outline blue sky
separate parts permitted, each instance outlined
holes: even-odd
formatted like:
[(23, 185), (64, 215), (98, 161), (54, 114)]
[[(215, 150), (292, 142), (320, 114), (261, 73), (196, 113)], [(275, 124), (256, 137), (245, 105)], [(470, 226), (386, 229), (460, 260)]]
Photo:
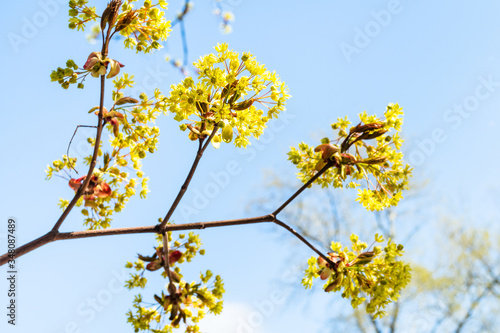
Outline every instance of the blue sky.
[[(275, 121), (264, 136), (244, 152), (227, 145), (218, 151), (209, 148), (182, 204), (198, 209), (196, 214), (183, 214), (182, 205), (173, 217), (182, 222), (236, 218), (255, 215), (246, 209), (250, 200), (264, 195), (263, 172), (271, 168), (294, 183), (296, 170), (286, 160), (286, 151), (301, 140), (313, 144), (330, 132), (330, 124), (338, 117), (349, 116), (354, 122), (361, 111), (382, 114), (388, 103), (399, 103), (405, 110), (404, 138), (408, 141), (404, 148), (417, 180), (429, 180), (427, 193), (437, 214), (451, 212), (475, 224), (486, 225), (498, 219), (499, 175), (498, 139), (500, 95), (499, 2), (423, 1), (266, 1), (224, 0), (222, 5), (236, 15), (232, 34), (226, 35), (219, 33), (219, 20), (211, 13), (215, 6), (212, 1), (195, 1), (194, 11), (186, 18), (190, 62), (212, 51), (216, 43), (227, 42), (236, 52), (250, 51), (271, 70), (275, 70), (290, 88), (291, 98), (283, 118)], [(2, 222), (12, 215), (18, 222), (18, 246), (41, 235), (51, 228), (60, 214), (57, 204), (59, 197), (71, 198), (72, 192), (64, 180), (45, 181), (44, 167), (63, 154), (77, 124), (94, 124), (94, 116), (86, 113), (98, 100), (97, 82), (87, 81), (85, 90), (63, 90), (49, 79), (50, 72), (71, 58), (80, 66), (97, 46), (88, 44), (83, 33), (67, 29), (67, 5), (64, 1), (39, 0), (5, 3), (0, 25), (3, 37), (1, 57), (3, 77), (1, 83), (3, 124), (1, 133), (3, 160), (0, 181), (4, 190), (0, 195)], [(124, 319), (134, 293), (118, 288), (123, 279), (124, 264), (139, 252), (151, 252), (153, 235), (135, 235), (58, 242), (41, 247), (18, 261), (18, 325), (14, 330), (2, 319), (0, 327), (9, 331), (70, 332), (133, 331)], [(205, 323), (208, 332), (232, 332), (243, 321), (251, 323), (252, 332), (320, 332), (321, 318), (330, 314), (324, 305), (341, 296), (317, 294), (291, 288), (288, 282), (298, 278), (293, 268), (299, 261), (288, 264), (291, 253), (305, 260), (313, 254), (305, 247), (300, 251), (284, 237), (278, 236), (270, 227), (257, 225), (200, 231), (207, 254), (185, 267), (186, 278), (208, 268), (223, 276), (226, 287), (226, 314)], [(124, 212), (115, 217), (114, 227), (151, 225), (166, 212), (186, 175), (196, 148), (178, 129), (177, 123), (169, 115), (158, 120), (161, 132), (159, 151), (145, 160), (144, 169), (151, 180), (148, 200), (132, 200)], [(110, 44), (110, 55), (126, 65), (123, 70), (134, 75), (137, 83), (146, 89), (154, 83), (167, 95), (171, 84), (179, 82), (183, 77), (163, 59), (168, 54), (175, 58), (181, 56), (180, 34), (177, 26), (164, 49), (152, 55), (136, 55), (117, 41)], [(196, 198), (216, 176), (229, 168), (236, 170), (217, 196), (201, 205)], [(72, 153), (80, 157), (86, 153), (85, 137), (92, 132), (83, 130), (74, 141)], [(81, 230), (81, 215), (75, 210), (61, 227), (64, 231)], [(172, 18), (183, 4), (179, 1), (171, 1), (167, 15)], [(5, 303), (6, 284), (3, 277), (0, 284), (1, 304)], [(0, 243), (4, 252), (6, 223), (1, 223)], [(163, 281), (153, 280), (157, 288), (147, 289), (152, 293), (160, 289)], [(274, 293), (272, 307), (264, 307)], [(283, 305), (286, 300), (309, 299)], [(92, 4), (104, 9), (104, 0)], [(414, 207), (424, 211), (430, 207)]]

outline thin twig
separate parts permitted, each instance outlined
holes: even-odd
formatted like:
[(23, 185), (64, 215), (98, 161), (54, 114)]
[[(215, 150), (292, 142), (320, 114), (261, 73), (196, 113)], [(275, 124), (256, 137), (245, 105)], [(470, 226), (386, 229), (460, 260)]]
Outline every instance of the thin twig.
[(308, 187), (318, 178), (331, 167), (334, 165), (334, 161), (330, 161), (312, 177), (298, 190), (286, 201), (277, 209), (273, 212), (273, 215), (277, 216), (283, 209)]
[(295, 231), (295, 230), (285, 223), (277, 219), (276, 218), (273, 222), (289, 231), (316, 253), (321, 257), (334, 269), (335, 265), (330, 258), (325, 255), (310, 243), (301, 235)]
[(104, 236), (116, 235), (129, 234), (152, 233), (158, 233), (158, 225), (153, 226), (137, 227), (116, 228), (112, 229), (94, 230), (77, 231), (71, 232), (60, 233), (56, 236), (55, 240), (59, 240), (74, 239), (95, 237)]
[(183, 67), (186, 67), (188, 64), (188, 50), (186, 34), (185, 29), (184, 22), (182, 19), (180, 22), (180, 29), (182, 41), (183, 49)]
[(199, 139), (199, 147), (194, 161), (186, 179), (179, 192), (177, 196), (166, 215), (161, 224), (160, 229), (164, 230), (166, 225), (174, 212), (186, 191), (195, 172), (199, 162), (203, 154), (209, 143), (217, 131), (219, 126), (215, 126), (211, 134), (203, 146), (203, 142), (205, 139)]
[(67, 155), (69, 162), (70, 160), (70, 165), (71, 169), (72, 169), (78, 174), (79, 174), (77, 170), (73, 167), (73, 164), (71, 164), (71, 161), (69, 157), (69, 150), (72, 143), (73, 139), (77, 132), (78, 128), (82, 127), (91, 128), (97, 128), (96, 126), (90, 125), (78, 125), (75, 130), (71, 138), (67, 148), (67, 152), (66, 157)]
[[(205, 139), (201, 138), (199, 140), (199, 145), (197, 153), (191, 169), (174, 202), (167, 213), (160, 226), (160, 229), (163, 230), (162, 235), (163, 235), (163, 249), (165, 260), (164, 266), (168, 276), (169, 282), (169, 290), (173, 289), (170, 285), (173, 285), (173, 281), (171, 276), (169, 260), (169, 249), (168, 232), (164, 231), (164, 229), (169, 220), (182, 198), (187, 189), (196, 169), (199, 162), (203, 154), (211, 140), (215, 134), (218, 130), (217, 124), (212, 131), (211, 135), (206, 139), (205, 144), (203, 144)], [(182, 27), (182, 21), (181, 24)]]

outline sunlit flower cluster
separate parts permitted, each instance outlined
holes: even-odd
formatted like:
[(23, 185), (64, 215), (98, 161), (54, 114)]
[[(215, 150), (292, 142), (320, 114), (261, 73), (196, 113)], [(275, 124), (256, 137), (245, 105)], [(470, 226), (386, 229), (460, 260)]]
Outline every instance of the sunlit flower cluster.
[(297, 148), (292, 147), (288, 155), (291, 162), (296, 165), (299, 170), (298, 176), (303, 182), (307, 182), (316, 173), (324, 168), (329, 168), (314, 182), (324, 187), (333, 186), (337, 188), (342, 188), (346, 182), (348, 188), (361, 188), (363, 182), (367, 185), (362, 189), (358, 189), (358, 196), (356, 200), (369, 210), (380, 210), (386, 207), (395, 206), (402, 197), (402, 191), (408, 188), (408, 179), (411, 175), (411, 167), (403, 163), (403, 155), (400, 150), (403, 141), (399, 135), (402, 123), (402, 108), (397, 104), (389, 104), (382, 120), (375, 116), (368, 116), (365, 111), (360, 116), (360, 123), (349, 128), (350, 122), (347, 118), (339, 118), (337, 122), (332, 125), (332, 129), (337, 131), (336, 139), (324, 138), (321, 145), (314, 148), (302, 142)]
[(155, 5), (149, 0), (144, 1), (143, 6), (139, 8), (135, 9), (133, 4), (137, 0), (112, 0), (108, 5), (101, 15), (96, 14), (96, 8), (87, 6), (88, 0), (71, 0), (69, 13), (70, 17), (69, 22), (70, 29), (84, 30), (86, 23), (96, 21), (100, 18), (99, 25), (92, 27), (91, 39), (95, 38), (98, 34), (97, 29), (103, 32), (107, 27), (114, 32), (110, 34), (118, 33), (125, 37), (124, 44), (126, 48), (133, 48), (138, 52), (142, 52), (147, 53), (151, 51), (162, 47), (159, 41), (166, 41), (170, 31), (170, 21), (166, 21), (164, 15), (164, 9), (167, 9), (167, 2), (163, 0), (159, 0)]
[(286, 101), (289, 97), (286, 85), (280, 81), (277, 75), (266, 70), (265, 65), (260, 65), (250, 53), (239, 54), (229, 49), (227, 44), (219, 44), (216, 48), (217, 54), (211, 54), (204, 56), (193, 65), (200, 71), (197, 83), (190, 77), (185, 78), (182, 83), (171, 87), (171, 92), (167, 102), (170, 112), (175, 114), (175, 120), (182, 122), (181, 129), (188, 130), (189, 138), (193, 140), (207, 136), (216, 128), (217, 133), (212, 140), (212, 144), (217, 148), (223, 140), (227, 143), (232, 142), (238, 147), (246, 147), (249, 143), (249, 136), (257, 138), (262, 134), (267, 122), (272, 118), (276, 118), (280, 111), (285, 110)]
[[(307, 288), (311, 288), (313, 284), (313, 279), (318, 277), (326, 281), (324, 288), (326, 292), (336, 291), (342, 291), (342, 297), (351, 299), (351, 304), (354, 309), (367, 300), (366, 311), (374, 315), (374, 318), (380, 318), (386, 315), (384, 308), (390, 303), (398, 300), (400, 291), (410, 282), (411, 276), (410, 266), (402, 261), (398, 261), (397, 257), (403, 255), (403, 246), (395, 244), (389, 238), (386, 247), (376, 246), (370, 251), (366, 243), (359, 241), (358, 236), (353, 234), (350, 239), (352, 243), (352, 251), (337, 242), (332, 242), (331, 247), (332, 252), (328, 253), (332, 266), (322, 257), (317, 258), (313, 257), (309, 259), (307, 268), (302, 283)], [(384, 242), (383, 237), (377, 234), (374, 239), (376, 243)]]
[[(154, 97), (148, 98), (145, 94), (141, 94), (139, 100), (128, 96), (124, 96), (123, 90), (133, 86), (133, 76), (126, 74), (113, 81), (115, 89), (112, 93), (114, 102), (109, 111), (103, 107), (103, 117), (105, 126), (109, 133), (109, 151), (104, 150), (102, 144), (99, 150), (98, 167), (94, 172), (95, 177), (112, 191), (105, 196), (99, 195), (91, 197), (85, 196), (78, 201), (77, 206), (82, 205), (84, 200), (85, 206), (81, 211), (85, 218), (84, 224), (91, 229), (106, 228), (110, 226), (111, 218), (113, 214), (122, 210), (129, 199), (136, 194), (136, 188), (140, 186), (140, 197), (145, 198), (148, 192), (147, 182), (148, 178), (143, 175), (141, 160), (146, 157), (147, 153), (152, 153), (157, 149), (159, 130), (153, 123), (157, 116), (163, 112), (163, 102), (164, 98), (159, 91), (155, 91)], [(63, 175), (70, 178), (70, 187), (75, 190), (84, 182), (83, 176), (77, 179), (71, 176), (71, 172), (77, 169), (77, 159), (64, 156), (62, 160), (55, 160), (52, 165), (47, 167), (47, 178), (50, 179), (54, 174)], [(70, 202), (65, 199), (60, 199), (60, 207), (64, 209)], [(91, 154), (84, 159), (84, 164), (89, 165), (92, 158)], [(99, 107), (90, 108), (89, 113), (98, 114)], [(91, 147), (95, 146), (95, 138), (87, 138)]]
[[(185, 332), (199, 332), (198, 322), (205, 316), (206, 311), (216, 314), (221, 313), (223, 304), (222, 297), (224, 290), (224, 286), (220, 276), (214, 276), (210, 270), (200, 274), (200, 283), (184, 281), (179, 264), (190, 261), (198, 254), (204, 255), (205, 251), (200, 249), (201, 243), (199, 236), (191, 232), (186, 239), (186, 234), (180, 234), (175, 242), (171, 240), (172, 234), (168, 233), (171, 242), (168, 258), (171, 271), (172, 284), (168, 283), (160, 295), (155, 294), (153, 307), (144, 302), (141, 294), (136, 295), (134, 302), (134, 312), (128, 311), (128, 320), (133, 326), (136, 332), (142, 330), (153, 332), (172, 332), (172, 328), (177, 328), (182, 325)], [(140, 255), (135, 263), (127, 262), (126, 267), (136, 270), (125, 284), (129, 289), (146, 287), (147, 279), (144, 275), (147, 271), (156, 271), (161, 269), (162, 275), (165, 279), (169, 276), (164, 268), (165, 258), (163, 254), (163, 241), (162, 236), (158, 234), (157, 239), (158, 244), (153, 255), (147, 256)]]

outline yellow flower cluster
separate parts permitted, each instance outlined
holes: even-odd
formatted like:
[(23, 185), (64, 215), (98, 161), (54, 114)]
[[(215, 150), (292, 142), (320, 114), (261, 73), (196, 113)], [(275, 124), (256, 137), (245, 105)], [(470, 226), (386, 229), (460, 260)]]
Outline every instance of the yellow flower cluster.
[(322, 144), (314, 148), (302, 142), (297, 148), (292, 147), (288, 155), (291, 162), (296, 165), (299, 170), (298, 177), (305, 183), (318, 172), (324, 168), (323, 173), (315, 182), (323, 187), (333, 186), (341, 189), (345, 183), (348, 188), (357, 188), (362, 186), (361, 182), (365, 183), (366, 187), (358, 190), (358, 196), (356, 200), (369, 210), (381, 210), (386, 207), (397, 205), (402, 196), (402, 191), (408, 188), (408, 179), (411, 175), (411, 168), (403, 163), (403, 155), (400, 150), (403, 141), (399, 135), (402, 123), (402, 108), (397, 104), (389, 104), (382, 120), (375, 116), (368, 116), (365, 111), (360, 116), (360, 124), (349, 128), (351, 122), (346, 118), (339, 118), (337, 122), (332, 124), (332, 129), (338, 132), (335, 140), (328, 138), (322, 139)]
[[(110, 186), (112, 191), (108, 197), (97, 197), (90, 207), (88, 201), (81, 212), (85, 217), (84, 224), (91, 229), (109, 228), (111, 221), (111, 216), (123, 209), (130, 198), (136, 194), (136, 188), (140, 186), (139, 196), (145, 199), (148, 192), (147, 182), (148, 178), (144, 176), (141, 160), (149, 153), (155, 152), (159, 135), (159, 128), (153, 125), (154, 121), (163, 111), (163, 103), (164, 97), (157, 89), (151, 99), (142, 93), (139, 100), (124, 95), (123, 90), (134, 85), (133, 76), (125, 73), (113, 81), (115, 88), (112, 93), (114, 103), (108, 111), (105, 107), (102, 114), (109, 134), (109, 151), (105, 151), (102, 145), (99, 150), (98, 167), (94, 172), (95, 176), (105, 181)], [(63, 159), (54, 161), (52, 165), (47, 168), (47, 179), (51, 178), (55, 173), (63, 173), (67, 175), (77, 167), (75, 158), (69, 158), (63, 155)], [(64, 210), (69, 202), (61, 198), (59, 205)], [(92, 158), (91, 154), (84, 159), (85, 164), (89, 165)], [(96, 144), (94, 138), (88, 138), (88, 142), (92, 147)], [(94, 107), (88, 112), (97, 114), (99, 107)], [(84, 203), (81, 198), (76, 205), (80, 206)], [(134, 174), (129, 174), (131, 169)]]
[[(172, 332), (172, 328), (178, 328), (182, 324), (186, 332), (199, 332), (198, 322), (205, 316), (206, 311), (219, 315), (223, 306), (222, 296), (225, 291), (223, 281), (219, 275), (215, 276), (210, 270), (200, 274), (200, 282), (184, 282), (179, 264), (190, 261), (198, 254), (204, 255), (204, 250), (200, 249), (201, 241), (198, 235), (190, 232), (187, 238), (185, 234), (179, 234), (178, 239), (172, 242), (172, 235), (169, 231), (170, 250), (169, 259), (173, 284), (166, 287), (167, 293), (163, 292), (159, 295), (154, 295), (155, 304), (152, 308), (144, 304), (141, 294), (136, 295), (133, 306), (135, 310), (127, 312), (128, 320), (136, 331), (143, 330), (154, 332)], [(148, 279), (144, 275), (145, 271), (155, 271), (161, 269), (164, 279), (168, 276), (164, 269), (163, 242), (162, 236), (158, 235), (156, 253), (149, 257), (140, 255), (136, 263), (127, 262), (126, 267), (130, 269), (135, 269), (126, 283), (127, 288), (145, 288)], [(144, 261), (149, 262), (146, 266)]]
[[(384, 308), (390, 303), (398, 300), (400, 291), (411, 281), (411, 270), (409, 265), (395, 259), (403, 254), (403, 246), (395, 244), (389, 239), (384, 249), (376, 245), (373, 250), (369, 250), (366, 243), (359, 241), (358, 235), (352, 234), (350, 238), (352, 245), (352, 251), (337, 242), (332, 242), (331, 247), (332, 252), (328, 253), (332, 266), (325, 259), (312, 257), (308, 261), (308, 265), (302, 283), (306, 288), (312, 288), (313, 279), (319, 277), (326, 281), (324, 286), (325, 292), (342, 291), (342, 298), (350, 298), (352, 307), (356, 308), (370, 298), (366, 306), (366, 311), (373, 314), (375, 318), (380, 318), (386, 315)], [(376, 233), (374, 242), (379, 243), (384, 241), (383, 237)]]
[(228, 143), (233, 141), (237, 147), (246, 147), (249, 143), (249, 136), (257, 138), (262, 134), (267, 122), (271, 119), (277, 117), (280, 111), (284, 111), (286, 102), (289, 97), (286, 85), (280, 81), (277, 75), (268, 71), (255, 60), (254, 56), (248, 53), (239, 54), (229, 49), (227, 44), (220, 44), (215, 48), (218, 54), (211, 54), (201, 57), (194, 65), (199, 71), (198, 83), (188, 76), (181, 84), (172, 86), (170, 95), (166, 103), (171, 113), (175, 114), (174, 120), (183, 122), (180, 126), (183, 131), (189, 129), (189, 138), (195, 140), (209, 136), (215, 128), (217, 132), (212, 139), (212, 143), (217, 149), (222, 141)]
[[(104, 31), (108, 25), (113, 32), (112, 34), (118, 33), (125, 37), (124, 44), (126, 48), (135, 48), (137, 52), (142, 52), (147, 53), (151, 51), (162, 47), (159, 41), (165, 41), (169, 35), (170, 30), (170, 21), (165, 20), (163, 9), (167, 9), (167, 2), (163, 0), (158, 0), (157, 4), (153, 4), (148, 0), (144, 1), (144, 5), (135, 10), (133, 3), (137, 0), (115, 0), (111, 1), (101, 15), (96, 14), (96, 8), (87, 6), (88, 0), (70, 0), (69, 4), (70, 8), (69, 13), (69, 28), (84, 31), (86, 23), (96, 21), (100, 18), (100, 24), (91, 29), (94, 30)], [(99, 34), (94, 32), (96, 36)]]

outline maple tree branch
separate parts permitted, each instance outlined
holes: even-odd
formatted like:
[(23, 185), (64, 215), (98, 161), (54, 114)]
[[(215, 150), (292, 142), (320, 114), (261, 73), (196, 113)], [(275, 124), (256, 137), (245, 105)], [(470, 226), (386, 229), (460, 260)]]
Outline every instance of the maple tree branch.
[(205, 139), (200, 138), (198, 150), (194, 161), (186, 179), (184, 183), (181, 187), (177, 196), (166, 215), (161, 224), (160, 228), (164, 231), (165, 227), (178, 205), (186, 191), (192, 179), (201, 158), (208, 145), (218, 129), (217, 124), (210, 135), (206, 140), (204, 146), (203, 144)]
[(55, 240), (59, 240), (74, 239), (95, 237), (102, 236), (118, 235), (129, 234), (152, 233), (158, 233), (158, 225), (153, 226), (129, 227), (124, 228), (120, 228), (97, 230), (91, 230), (68, 232), (62, 233), (58, 233)]
[[(103, 121), (104, 96), (105, 90), (105, 75), (100, 75), (100, 101), (98, 117), (98, 122), (94, 148), (93, 155), (91, 161), (89, 165), (89, 169), (87, 175), (82, 184), (79, 188), (75, 194), (73, 198), (64, 211), (53, 227), (51, 231), (53, 233), (57, 233), (57, 232), (64, 221), (76, 204), (77, 202), (83, 194), (87, 187), (93, 174), (97, 161), (100, 145), (103, 127), (104, 126)], [(110, 38), (110, 28), (109, 26), (106, 37), (103, 41), (102, 49), (101, 51), (103, 58), (107, 58), (109, 40)]]
[[(285, 223), (277, 219), (276, 215), (328, 169), (332, 166), (334, 162), (329, 162), (287, 200), (274, 212), (267, 215), (256, 217), (238, 219), (189, 223), (168, 225), (167, 223), (186, 191), (197, 167), (198, 163), (213, 137), (217, 131), (218, 127), (216, 125), (210, 136), (206, 139), (200, 139), (197, 154), (190, 171), (175, 200), (162, 223), (154, 226), (121, 228), (98, 230), (91, 230), (59, 233), (58, 228), (64, 219), (60, 218), (53, 229), (46, 234), (16, 249), (16, 252), (11, 256), (8, 252), (0, 257), (0, 266), (4, 265), (10, 260), (17, 258), (38, 248), (48, 243), (59, 240), (72, 239), (124, 234), (155, 233), (162, 234), (164, 238), (164, 250), (167, 272), (169, 267), (168, 258), (168, 241), (165, 247), (165, 239), (168, 239), (167, 232), (228, 226), (269, 222), (273, 222), (286, 229), (315, 252), (334, 268), (334, 264), (330, 258), (317, 249), (299, 233)], [(75, 199), (83, 186), (82, 185), (73, 200), (76, 203)], [(69, 213), (68, 208), (63, 215)], [(102, 131), (102, 122), (100, 127)]]
[(46, 234), (36, 239), (17, 248), (13, 254), (7, 253), (3, 254), (0, 258), (0, 266), (6, 264), (9, 260), (13, 260), (42, 246), (55, 240), (55, 237), (58, 231), (51, 231)]
[[(97, 230), (91, 230), (67, 232), (61, 233), (57, 231), (52, 231), (16, 249), (15, 255), (11, 256), (7, 253), (0, 257), (0, 266), (6, 264), (9, 260), (17, 258), (38, 248), (53, 241), (61, 240), (85, 238), (116, 235), (129, 234), (152, 233), (162, 233), (161, 224), (153, 226), (147, 226), (120, 228)], [(164, 227), (163, 232), (188, 230), (230, 226), (269, 222), (273, 222), (288, 230), (319, 255), (329, 262), (332, 261), (324, 255), (312, 245), (302, 236), (289, 226), (276, 218), (271, 214), (261, 216), (248, 218), (191, 223), (168, 225)]]
[[(69, 232), (61, 233), (53, 230), (42, 236), (17, 248), (13, 255), (6, 253), (0, 256), (0, 267), (9, 261), (17, 258), (53, 241), (71, 239), (86, 238), (103, 236), (127, 234), (150, 233), (162, 234), (160, 224), (153, 226), (148, 226), (95, 230), (90, 230)], [(266, 222), (272, 222), (274, 217), (270, 215), (256, 217), (219, 221), (201, 222), (181, 224), (171, 225), (166, 225), (163, 232), (202, 229), (213, 227), (220, 227), (224, 226), (248, 224)]]
[(277, 216), (280, 212), (300, 194), (307, 188), (318, 178), (331, 167), (333, 166), (335, 162), (334, 161), (330, 161), (312, 177), (300, 188), (287, 200), (277, 209), (273, 212), (273, 215)]
[(315, 252), (327, 262), (332, 268), (336, 266), (335, 265), (329, 257), (325, 255), (315, 247), (300, 234), (287, 224), (275, 218), (273, 222), (279, 225), (287, 230), (295, 236), (302, 242)]

